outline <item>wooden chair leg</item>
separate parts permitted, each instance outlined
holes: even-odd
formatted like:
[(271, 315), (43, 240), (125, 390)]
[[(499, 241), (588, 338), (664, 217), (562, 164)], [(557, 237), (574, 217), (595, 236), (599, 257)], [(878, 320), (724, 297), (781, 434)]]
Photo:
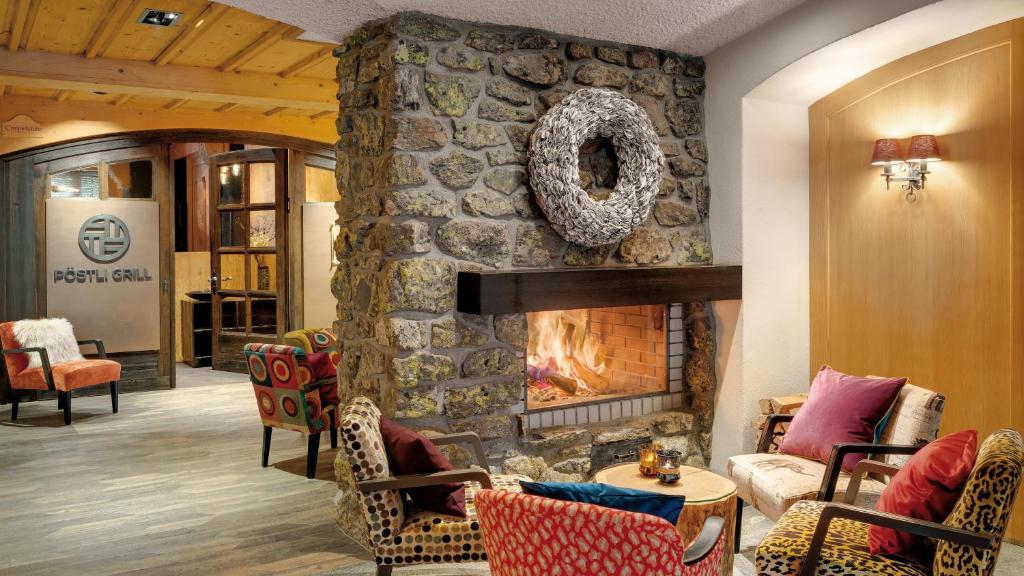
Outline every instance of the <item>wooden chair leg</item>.
[(70, 390), (63, 392), (58, 393), (63, 395), (63, 408), (64, 424), (68, 426), (71, 422), (71, 391)]
[(744, 500), (737, 498), (736, 507), (735, 529), (734, 540), (734, 553), (738, 553), (740, 551), (741, 533)]
[(377, 565), (377, 570), (376, 572), (377, 576), (391, 576), (393, 567), (392, 565)]
[(12, 400), (12, 404), (11, 421), (17, 421), (19, 402), (19, 390), (11, 388), (11, 392)]
[(330, 428), (330, 440), (331, 448), (337, 448), (337, 431), (336, 424), (332, 418), (332, 422)]
[(273, 427), (269, 426), (263, 426), (263, 433), (262, 456), (262, 467), (267, 467), (269, 458), (271, 439)]
[(320, 441), (320, 432), (309, 435), (308, 443), (306, 476), (311, 479), (315, 477), (315, 474)]
[(112, 411), (115, 415), (118, 411), (118, 382), (110, 382), (110, 391)]

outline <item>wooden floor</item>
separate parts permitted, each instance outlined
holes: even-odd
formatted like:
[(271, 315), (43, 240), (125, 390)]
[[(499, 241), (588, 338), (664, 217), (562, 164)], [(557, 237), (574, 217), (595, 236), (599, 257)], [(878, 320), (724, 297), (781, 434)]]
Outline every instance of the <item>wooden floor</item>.
[[(299, 433), (275, 432), (268, 469), (259, 467), (261, 430), (251, 386), (239, 375), (179, 368), (179, 389), (120, 395), (120, 413), (112, 416), (108, 396), (74, 398), (72, 403), (74, 422), (65, 428), (54, 401), (21, 404), (18, 423), (10, 423), (10, 406), (0, 406), (0, 575), (88, 576), (93, 575), (292, 575), (369, 576), (375, 572), (372, 559), (344, 536), (334, 523), (334, 454), (324, 435), (316, 479), (304, 478), (306, 441)], [(753, 549), (772, 523), (748, 507), (744, 515), (744, 542), (734, 570), (736, 576), (754, 575)], [(487, 575), (486, 563), (396, 569), (396, 576), (426, 576)], [(1024, 548), (1004, 545), (996, 571), (997, 576), (1024, 574)]]
[(306, 441), (299, 433), (275, 430), (269, 468), (259, 467), (261, 429), (251, 385), (235, 374), (216, 382), (164, 391), (121, 394), (118, 415), (111, 415), (109, 397), (83, 397), (72, 400), (73, 424), (64, 428), (54, 401), (21, 404), (18, 423), (10, 423), (10, 406), (0, 406), (0, 574), (38, 575), (309, 574), (366, 563), (369, 558), (345, 538), (334, 523), (333, 450), (324, 434), (316, 479), (305, 479)]

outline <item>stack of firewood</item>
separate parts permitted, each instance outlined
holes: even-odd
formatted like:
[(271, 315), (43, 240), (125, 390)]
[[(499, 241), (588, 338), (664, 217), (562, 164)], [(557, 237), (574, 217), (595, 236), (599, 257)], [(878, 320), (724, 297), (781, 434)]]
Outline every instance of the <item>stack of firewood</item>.
[[(761, 438), (769, 416), (775, 414), (793, 414), (803, 405), (807, 398), (807, 394), (797, 394), (793, 395), (780, 396), (758, 400), (761, 414), (754, 423), (757, 430), (757, 438)], [(777, 452), (782, 439), (781, 435), (774, 437), (768, 452)], [(776, 432), (785, 432), (788, 428), (788, 423), (782, 423), (776, 427)]]

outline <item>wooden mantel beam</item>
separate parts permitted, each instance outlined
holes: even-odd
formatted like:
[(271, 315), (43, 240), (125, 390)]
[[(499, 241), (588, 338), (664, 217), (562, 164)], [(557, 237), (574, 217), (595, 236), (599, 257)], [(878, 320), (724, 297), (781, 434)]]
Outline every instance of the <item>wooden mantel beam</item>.
[(0, 51), (0, 85), (78, 91), (228, 103), (267, 108), (281, 107), (316, 112), (337, 109), (336, 82), (296, 77), (284, 79), (276, 75), (244, 72), (225, 73), (214, 69), (172, 65), (158, 66), (152, 63), (101, 58), (88, 59), (82, 56), (32, 51)]

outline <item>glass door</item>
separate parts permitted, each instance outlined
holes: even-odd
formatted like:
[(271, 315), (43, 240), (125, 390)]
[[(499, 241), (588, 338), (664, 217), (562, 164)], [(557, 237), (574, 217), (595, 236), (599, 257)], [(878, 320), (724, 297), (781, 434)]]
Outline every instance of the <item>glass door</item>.
[(277, 342), (288, 326), (286, 301), (287, 281), (286, 243), (287, 227), (287, 150), (265, 148), (224, 153), (210, 157), (211, 207), (211, 289), (213, 293), (213, 369), (244, 372), (247, 368), (241, 351), (247, 342)]

